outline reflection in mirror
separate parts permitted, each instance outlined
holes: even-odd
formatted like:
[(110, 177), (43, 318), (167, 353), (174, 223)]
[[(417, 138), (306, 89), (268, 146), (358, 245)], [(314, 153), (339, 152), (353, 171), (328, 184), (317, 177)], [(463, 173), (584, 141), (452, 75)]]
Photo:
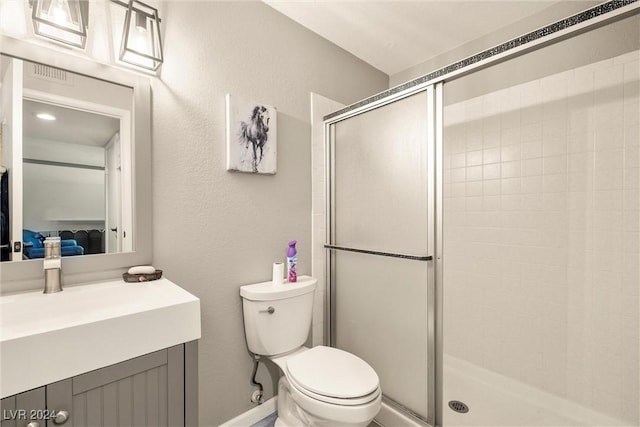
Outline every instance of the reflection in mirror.
[(23, 234), (24, 254), (30, 258), (38, 258), (42, 254), (38, 247), (28, 246), (28, 241), (38, 237), (59, 236), (63, 238), (63, 255), (76, 255), (118, 252), (122, 244), (118, 237), (120, 201), (120, 121), (116, 118), (25, 99), (23, 106), (23, 191), (25, 196), (23, 202)]
[[(132, 173), (131, 166), (133, 92), (131, 88), (76, 74), (55, 68), (2, 56), (1, 119), (12, 128), (2, 140), (1, 164), (6, 167), (2, 186), (3, 246), (3, 261), (43, 258), (43, 239), (49, 236), (59, 236), (62, 240), (62, 256), (72, 256), (133, 251)], [(14, 132), (18, 126), (22, 132)], [(12, 201), (5, 205), (4, 199)]]

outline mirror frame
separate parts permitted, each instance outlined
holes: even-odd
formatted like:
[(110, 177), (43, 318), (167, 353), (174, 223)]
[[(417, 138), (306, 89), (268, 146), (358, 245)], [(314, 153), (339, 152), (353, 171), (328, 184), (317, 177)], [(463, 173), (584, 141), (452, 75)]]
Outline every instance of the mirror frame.
[[(111, 254), (100, 254), (64, 258), (62, 262), (62, 280), (64, 285), (68, 285), (112, 279), (118, 277), (130, 266), (151, 264), (153, 252), (151, 145), (151, 86), (149, 77), (103, 64), (81, 57), (6, 36), (0, 35), (0, 53), (14, 58), (46, 65), (89, 77), (132, 88), (134, 98), (132, 120), (133, 131), (132, 176), (134, 251)], [(43, 288), (43, 260), (26, 260), (18, 262), (0, 262), (0, 294)]]

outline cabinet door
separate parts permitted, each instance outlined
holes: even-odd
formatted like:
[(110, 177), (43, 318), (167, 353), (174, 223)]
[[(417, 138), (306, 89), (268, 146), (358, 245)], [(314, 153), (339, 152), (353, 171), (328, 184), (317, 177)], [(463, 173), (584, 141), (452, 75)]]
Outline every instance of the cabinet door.
[[(67, 411), (70, 415), (64, 427), (111, 427), (146, 426), (151, 427), (174, 426), (184, 426), (184, 346), (179, 345), (61, 381), (47, 386), (47, 408), (51, 411)], [(49, 422), (49, 427), (53, 427), (53, 423)]]
[(5, 398), (0, 401), (0, 412), (2, 417), (0, 423), (1, 427), (46, 427), (45, 414), (45, 388), (41, 387), (36, 389)]

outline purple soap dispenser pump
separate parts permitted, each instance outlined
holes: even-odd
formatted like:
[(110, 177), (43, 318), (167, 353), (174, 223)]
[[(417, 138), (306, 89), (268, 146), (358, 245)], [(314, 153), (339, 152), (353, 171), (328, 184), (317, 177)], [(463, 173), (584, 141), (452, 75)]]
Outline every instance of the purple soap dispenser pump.
[(296, 240), (289, 241), (289, 247), (287, 253), (287, 262), (288, 282), (293, 283), (297, 282), (296, 263), (296, 255), (297, 253), (295, 245), (297, 244)]

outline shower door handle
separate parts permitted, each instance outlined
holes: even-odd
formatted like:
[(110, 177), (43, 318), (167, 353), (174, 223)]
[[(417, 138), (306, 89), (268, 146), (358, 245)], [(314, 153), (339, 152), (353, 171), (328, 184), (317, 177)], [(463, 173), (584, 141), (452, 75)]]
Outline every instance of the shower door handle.
[(353, 252), (372, 255), (376, 255), (410, 260), (423, 261), (429, 261), (433, 259), (433, 256), (429, 255), (412, 255), (378, 251), (365, 249), (347, 247), (327, 244), (325, 244), (324, 247), (326, 249), (338, 251), (344, 251)]

